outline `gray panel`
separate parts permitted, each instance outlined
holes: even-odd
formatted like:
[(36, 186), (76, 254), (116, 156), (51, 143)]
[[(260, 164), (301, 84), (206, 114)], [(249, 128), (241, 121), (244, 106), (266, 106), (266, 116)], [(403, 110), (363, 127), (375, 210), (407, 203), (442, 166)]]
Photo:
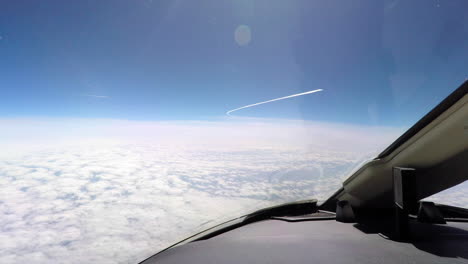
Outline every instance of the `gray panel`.
[(361, 231), (358, 225), (341, 223), (335, 221), (287, 222), (275, 220), (269, 220), (248, 225), (225, 233), (207, 240), (189, 243), (166, 251), (151, 258), (146, 263), (180, 264), (185, 263), (203, 264), (220, 263), (363, 263), (468, 263), (468, 223), (451, 223), (450, 226), (421, 224), (413, 225), (414, 237), (414, 243), (402, 243), (389, 240), (378, 234)]

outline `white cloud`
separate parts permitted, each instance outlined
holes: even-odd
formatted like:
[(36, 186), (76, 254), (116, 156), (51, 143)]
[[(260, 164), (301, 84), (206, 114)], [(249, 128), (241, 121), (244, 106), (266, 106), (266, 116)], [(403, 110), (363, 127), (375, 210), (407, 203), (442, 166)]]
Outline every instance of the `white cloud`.
[(32, 262), (37, 263), (134, 263), (177, 241), (218, 221), (272, 204), (313, 197), (323, 199), (337, 189), (348, 171), (359, 162), (380, 150), (400, 133), (399, 129), (354, 126), (294, 121), (241, 120), (237, 119), (212, 122), (140, 122), (117, 120), (2, 120), (0, 166), (0, 263)]
[(442, 204), (444, 204), (466, 208), (468, 207), (468, 181), (459, 184), (448, 189), (433, 195), (424, 199), (424, 200)]

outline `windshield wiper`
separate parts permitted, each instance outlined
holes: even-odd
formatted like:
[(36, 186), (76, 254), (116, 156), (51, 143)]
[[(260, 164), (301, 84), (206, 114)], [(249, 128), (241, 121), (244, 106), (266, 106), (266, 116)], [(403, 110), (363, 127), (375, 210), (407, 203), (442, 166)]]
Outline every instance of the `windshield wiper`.
[(283, 220), (288, 221), (287, 219), (280, 219), (277, 217), (286, 217), (301, 216), (318, 212), (317, 199), (311, 199), (309, 200), (304, 200), (295, 202), (287, 203), (279, 205), (258, 210), (252, 213), (246, 215), (238, 219), (238, 221), (234, 221), (234, 223), (224, 226), (221, 228), (216, 228), (213, 231), (200, 236), (193, 240), (194, 241), (205, 240), (245, 225), (264, 220), (271, 219)]
[[(240, 227), (256, 222), (269, 219), (281, 220), (294, 222), (299, 221), (310, 220), (310, 218), (298, 220), (292, 220), (283, 217), (294, 217), (312, 214), (319, 212), (316, 199), (311, 199), (309, 200), (305, 200), (283, 204), (258, 210), (254, 212), (231, 220), (218, 225), (196, 234), (169, 247), (159, 252), (140, 263), (143, 263), (147, 260), (173, 247), (196, 241), (205, 240)], [(323, 219), (323, 217), (317, 217), (317, 219)]]
[(244, 223), (246, 224), (260, 221), (272, 218), (272, 217), (295, 216), (300, 216), (317, 212), (318, 208), (316, 199), (309, 200), (304, 200), (295, 202), (287, 203), (275, 206), (262, 209), (259, 210), (245, 216)]

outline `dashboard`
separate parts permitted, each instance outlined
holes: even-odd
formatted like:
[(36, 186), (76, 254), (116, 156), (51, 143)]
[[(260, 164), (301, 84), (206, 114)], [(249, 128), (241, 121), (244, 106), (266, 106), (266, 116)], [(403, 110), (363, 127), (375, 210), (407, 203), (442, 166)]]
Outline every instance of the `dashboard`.
[(293, 222), (277, 220), (267, 220), (247, 225), (221, 234), (212, 238), (189, 243), (169, 249), (148, 259), (144, 263), (180, 264), (185, 263), (200, 264), (223, 263), (227, 264), (242, 263), (256, 263), (260, 264), (273, 263), (369, 263), (397, 263), (401, 264), (410, 263), (468, 263), (468, 222), (450, 222), (444, 225), (429, 224), (410, 222), (412, 242), (399, 242), (391, 240), (382, 235), (356, 223), (341, 223), (334, 220), (328, 220)]

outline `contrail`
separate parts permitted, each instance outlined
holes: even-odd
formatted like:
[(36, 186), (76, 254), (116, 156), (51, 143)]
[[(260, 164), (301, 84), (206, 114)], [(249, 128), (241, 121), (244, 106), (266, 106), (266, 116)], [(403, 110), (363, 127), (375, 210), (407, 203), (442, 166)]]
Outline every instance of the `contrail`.
[(88, 94), (84, 94), (83, 96), (97, 98), (109, 98), (109, 96), (101, 95)]
[(255, 106), (262, 104), (268, 103), (281, 100), (290, 98), (314, 93), (319, 92), (324, 90), (322, 89), (318, 89), (314, 90), (301, 93), (291, 95), (283, 97), (270, 100), (257, 103), (248, 105), (231, 110), (227, 111), (226, 114), (229, 115), (233, 112), (236, 111), (247, 108)]

